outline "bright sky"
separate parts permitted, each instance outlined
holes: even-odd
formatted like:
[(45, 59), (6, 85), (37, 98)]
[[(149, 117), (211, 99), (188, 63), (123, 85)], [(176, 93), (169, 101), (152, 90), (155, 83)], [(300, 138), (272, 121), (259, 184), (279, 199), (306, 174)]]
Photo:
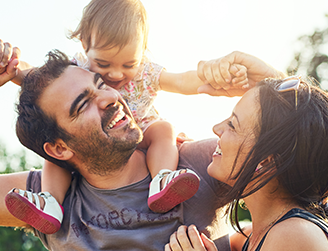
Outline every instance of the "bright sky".
[[(235, 50), (243, 51), (258, 57), (280, 70), (284, 71), (292, 59), (297, 46), (297, 38), (302, 35), (311, 34), (316, 29), (322, 29), (328, 26), (328, 19), (324, 17), (328, 12), (328, 0), (277, 0), (273, 1), (249, 0), (141, 0), (147, 10), (150, 21), (149, 48), (152, 54), (153, 61), (164, 66), (170, 72), (181, 72), (196, 69), (199, 60), (208, 60), (223, 56)], [(68, 40), (66, 36), (68, 29), (75, 29), (82, 14), (83, 7), (88, 4), (89, 0), (58, 0), (54, 1), (34, 0), (17, 0), (13, 1), (1, 1), (1, 17), (2, 23), (0, 38), (20, 48), (22, 52), (21, 59), (35, 66), (43, 65), (45, 55), (49, 50), (58, 49), (71, 56), (82, 49), (79, 42)], [(210, 97), (206, 95), (186, 96), (161, 92), (156, 102), (156, 107), (162, 116), (172, 123), (175, 127), (177, 132), (183, 131), (196, 140), (215, 136), (212, 131), (212, 126), (229, 116), (238, 98)], [(15, 120), (16, 116), (14, 104), (17, 99), (19, 88), (11, 83), (0, 88), (0, 100), (1, 104), (0, 143), (5, 144), (10, 152), (17, 152), (23, 149), (15, 135)], [(31, 155), (31, 161), (40, 161)]]

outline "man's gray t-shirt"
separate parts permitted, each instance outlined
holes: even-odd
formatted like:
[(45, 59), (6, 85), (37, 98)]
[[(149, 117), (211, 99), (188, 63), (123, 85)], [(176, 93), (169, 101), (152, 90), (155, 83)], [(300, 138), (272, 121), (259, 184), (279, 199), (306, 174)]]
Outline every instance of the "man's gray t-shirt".
[[(170, 235), (181, 225), (195, 224), (199, 230), (209, 235), (208, 231), (219, 230), (219, 235), (226, 234), (225, 219), (216, 215), (216, 209), (222, 206), (223, 202), (218, 196), (226, 189), (224, 185), (207, 174), (207, 167), (211, 161), (216, 144), (216, 139), (184, 143), (180, 148), (179, 169), (184, 168), (193, 169), (201, 178), (199, 191), (190, 199), (166, 213), (160, 214), (152, 212), (148, 207), (147, 202), (149, 186), (151, 179), (150, 174), (139, 182), (114, 190), (98, 189), (92, 186), (80, 175), (74, 175), (70, 188), (66, 195), (63, 205), (64, 209), (64, 217), (61, 229), (56, 234), (46, 235), (36, 231), (37, 235), (49, 250), (164, 250), (164, 246), (169, 240)], [(40, 172), (30, 172), (26, 188), (35, 192), (40, 192)], [(218, 245), (224, 250), (229, 250), (229, 242), (227, 236), (218, 240)]]

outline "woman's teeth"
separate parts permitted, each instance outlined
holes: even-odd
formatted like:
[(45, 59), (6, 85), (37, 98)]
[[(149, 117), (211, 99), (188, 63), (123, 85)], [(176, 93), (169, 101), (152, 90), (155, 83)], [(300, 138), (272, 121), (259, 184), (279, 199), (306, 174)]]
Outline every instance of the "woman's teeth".
[(116, 116), (111, 122), (108, 126), (107, 128), (108, 130), (114, 127), (118, 121), (119, 121), (124, 118), (125, 114), (121, 109), (118, 114)]
[(222, 151), (219, 146), (217, 146), (215, 151), (218, 155), (222, 155)]

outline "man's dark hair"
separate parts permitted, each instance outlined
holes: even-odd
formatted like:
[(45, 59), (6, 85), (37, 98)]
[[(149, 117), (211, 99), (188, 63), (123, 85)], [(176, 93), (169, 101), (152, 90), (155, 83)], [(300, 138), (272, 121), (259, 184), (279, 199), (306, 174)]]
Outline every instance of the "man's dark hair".
[(73, 167), (65, 161), (54, 159), (45, 152), (43, 147), (46, 142), (55, 143), (59, 138), (66, 142), (70, 139), (70, 135), (63, 129), (59, 127), (55, 119), (45, 114), (39, 106), (38, 101), (45, 89), (55, 80), (60, 77), (67, 67), (73, 64), (64, 53), (57, 50), (47, 53), (47, 61), (42, 67), (33, 69), (25, 78), (22, 84), (19, 100), (17, 107), (18, 116), (16, 124), (16, 134), (22, 144), (38, 154), (42, 157), (50, 161), (59, 166), (69, 170), (73, 170)]

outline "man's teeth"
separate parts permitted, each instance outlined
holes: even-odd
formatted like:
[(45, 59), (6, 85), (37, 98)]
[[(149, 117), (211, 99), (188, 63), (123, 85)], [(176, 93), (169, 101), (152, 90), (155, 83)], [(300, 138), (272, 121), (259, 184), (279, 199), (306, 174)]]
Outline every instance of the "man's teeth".
[(119, 121), (124, 118), (125, 114), (121, 109), (115, 118), (114, 118), (108, 126), (107, 129), (110, 129), (114, 127), (118, 121)]
[(215, 152), (220, 155), (222, 155), (222, 151), (219, 146), (217, 146)]

